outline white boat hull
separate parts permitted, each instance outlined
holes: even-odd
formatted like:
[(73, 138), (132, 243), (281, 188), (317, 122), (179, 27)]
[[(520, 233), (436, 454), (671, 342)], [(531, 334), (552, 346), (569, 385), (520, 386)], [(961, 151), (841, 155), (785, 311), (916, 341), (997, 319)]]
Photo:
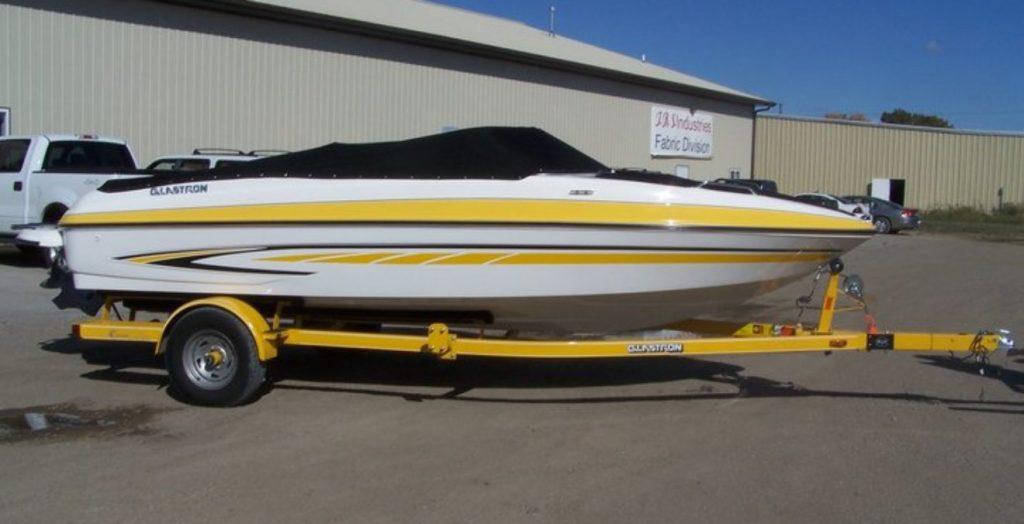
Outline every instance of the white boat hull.
[(737, 304), (803, 275), (864, 241), (873, 229), (846, 215), (788, 200), (696, 188), (568, 175), (538, 175), (519, 180), (349, 180), (269, 178), (217, 179), (87, 195), (62, 220), (66, 258), (77, 288), (113, 295), (163, 295), (182, 301), (193, 296), (230, 295), (270, 301), (281, 299), (306, 307), (435, 312), (487, 312), (496, 327), (557, 333), (626, 331), (657, 326)]
[(652, 327), (733, 306), (806, 274), (864, 240), (862, 235), (725, 232), (660, 229), (552, 226), (496, 226), (284, 225), (278, 226), (169, 226), (81, 228), (66, 236), (76, 287), (120, 294), (222, 295), (284, 298), (312, 307), (376, 310), (489, 312), (498, 328), (559, 333), (612, 332)]

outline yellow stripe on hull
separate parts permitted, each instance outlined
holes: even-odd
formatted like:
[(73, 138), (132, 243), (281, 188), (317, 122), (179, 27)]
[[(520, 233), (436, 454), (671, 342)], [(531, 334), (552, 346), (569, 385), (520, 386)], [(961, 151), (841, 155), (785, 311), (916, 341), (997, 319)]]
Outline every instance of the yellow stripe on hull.
[(477, 265), (486, 264), (509, 255), (509, 253), (470, 252), (466, 253), (452, 254), (451, 256), (434, 260), (428, 263), (431, 265)]
[(774, 255), (770, 254), (705, 254), (683, 253), (645, 253), (641, 254), (621, 253), (520, 253), (495, 261), (494, 265), (557, 265), (598, 264), (694, 264), (727, 263), (781, 263), (815, 261), (825, 261), (831, 258), (831, 255), (816, 253), (811, 254), (799, 253)]
[(397, 265), (421, 265), (442, 257), (450, 256), (452, 253), (409, 253), (379, 261), (378, 264)]
[(649, 226), (668, 227), (717, 227), (730, 228), (812, 230), (861, 233), (873, 231), (871, 225), (851, 218), (822, 216), (798, 212), (709, 206), (551, 200), (480, 199), (454, 199), (450, 200), (400, 200), (250, 205), (92, 213), (68, 213), (60, 221), (64, 227), (142, 224), (273, 223), (452, 223), (557, 224)]
[(630, 253), (602, 252), (539, 252), (519, 253), (515, 252), (449, 253), (430, 252), (426, 253), (363, 253), (341, 254), (334, 256), (325, 253), (293, 255), (258, 259), (265, 262), (361, 264), (432, 265), (574, 265), (597, 264), (700, 264), (723, 263), (773, 263), (824, 262), (833, 257), (828, 253), (763, 254), (759, 253), (746, 254), (734, 253)]
[(167, 261), (184, 258), (204, 256), (211, 256), (221, 254), (237, 252), (239, 250), (231, 249), (219, 249), (215, 250), (205, 250), (163, 253), (139, 256), (126, 259), (127, 261), (136, 263), (145, 264)]
[[(827, 253), (688, 253), (658, 252), (654, 253), (592, 252), (565, 251), (561, 252), (377, 252), (327, 252), (305, 253), (260, 258), (255, 260), (262, 262), (297, 264), (422, 265), (558, 265), (619, 264), (711, 264), (825, 262), (834, 256)], [(125, 260), (141, 264), (159, 263), (186, 258), (234, 253), (238, 250), (204, 250), (153, 254), (134, 257)]]

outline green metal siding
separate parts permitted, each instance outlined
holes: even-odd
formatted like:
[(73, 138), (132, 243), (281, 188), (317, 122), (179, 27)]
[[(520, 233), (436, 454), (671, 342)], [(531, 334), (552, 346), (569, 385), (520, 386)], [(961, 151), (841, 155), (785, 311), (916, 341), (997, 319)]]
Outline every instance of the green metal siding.
[(903, 127), (760, 115), (757, 121), (755, 171), (757, 177), (777, 180), (780, 190), (789, 193), (819, 191), (837, 194), (864, 194), (872, 178), (903, 178), (907, 185), (906, 203), (914, 207), (931, 208), (958, 205), (965, 205), (988, 209), (997, 206), (997, 190), (1004, 188), (1004, 202), (1024, 203), (1024, 135), (913, 129)]

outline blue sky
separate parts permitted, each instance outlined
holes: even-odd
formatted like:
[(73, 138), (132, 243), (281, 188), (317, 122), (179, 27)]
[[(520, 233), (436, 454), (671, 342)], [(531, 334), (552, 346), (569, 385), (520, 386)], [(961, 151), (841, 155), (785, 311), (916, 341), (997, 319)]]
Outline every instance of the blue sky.
[(960, 129), (1024, 130), (1024, 0), (989, 1), (911, 0), (874, 1), (806, 0), (745, 1), (737, 0), (437, 0), (441, 3), (508, 18), (546, 29), (549, 5), (556, 5), (556, 32), (631, 56), (645, 54), (651, 62), (781, 102), (785, 114), (820, 116), (827, 112), (861, 112), (876, 122), (882, 112), (896, 107), (943, 116)]

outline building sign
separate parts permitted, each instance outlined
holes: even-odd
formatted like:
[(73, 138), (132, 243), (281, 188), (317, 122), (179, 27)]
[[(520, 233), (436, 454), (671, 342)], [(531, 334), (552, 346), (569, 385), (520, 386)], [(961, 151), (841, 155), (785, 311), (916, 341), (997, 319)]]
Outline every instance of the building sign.
[(655, 156), (668, 157), (711, 158), (713, 154), (713, 118), (711, 114), (700, 112), (692, 112), (688, 109), (651, 106), (651, 142), (650, 155)]

